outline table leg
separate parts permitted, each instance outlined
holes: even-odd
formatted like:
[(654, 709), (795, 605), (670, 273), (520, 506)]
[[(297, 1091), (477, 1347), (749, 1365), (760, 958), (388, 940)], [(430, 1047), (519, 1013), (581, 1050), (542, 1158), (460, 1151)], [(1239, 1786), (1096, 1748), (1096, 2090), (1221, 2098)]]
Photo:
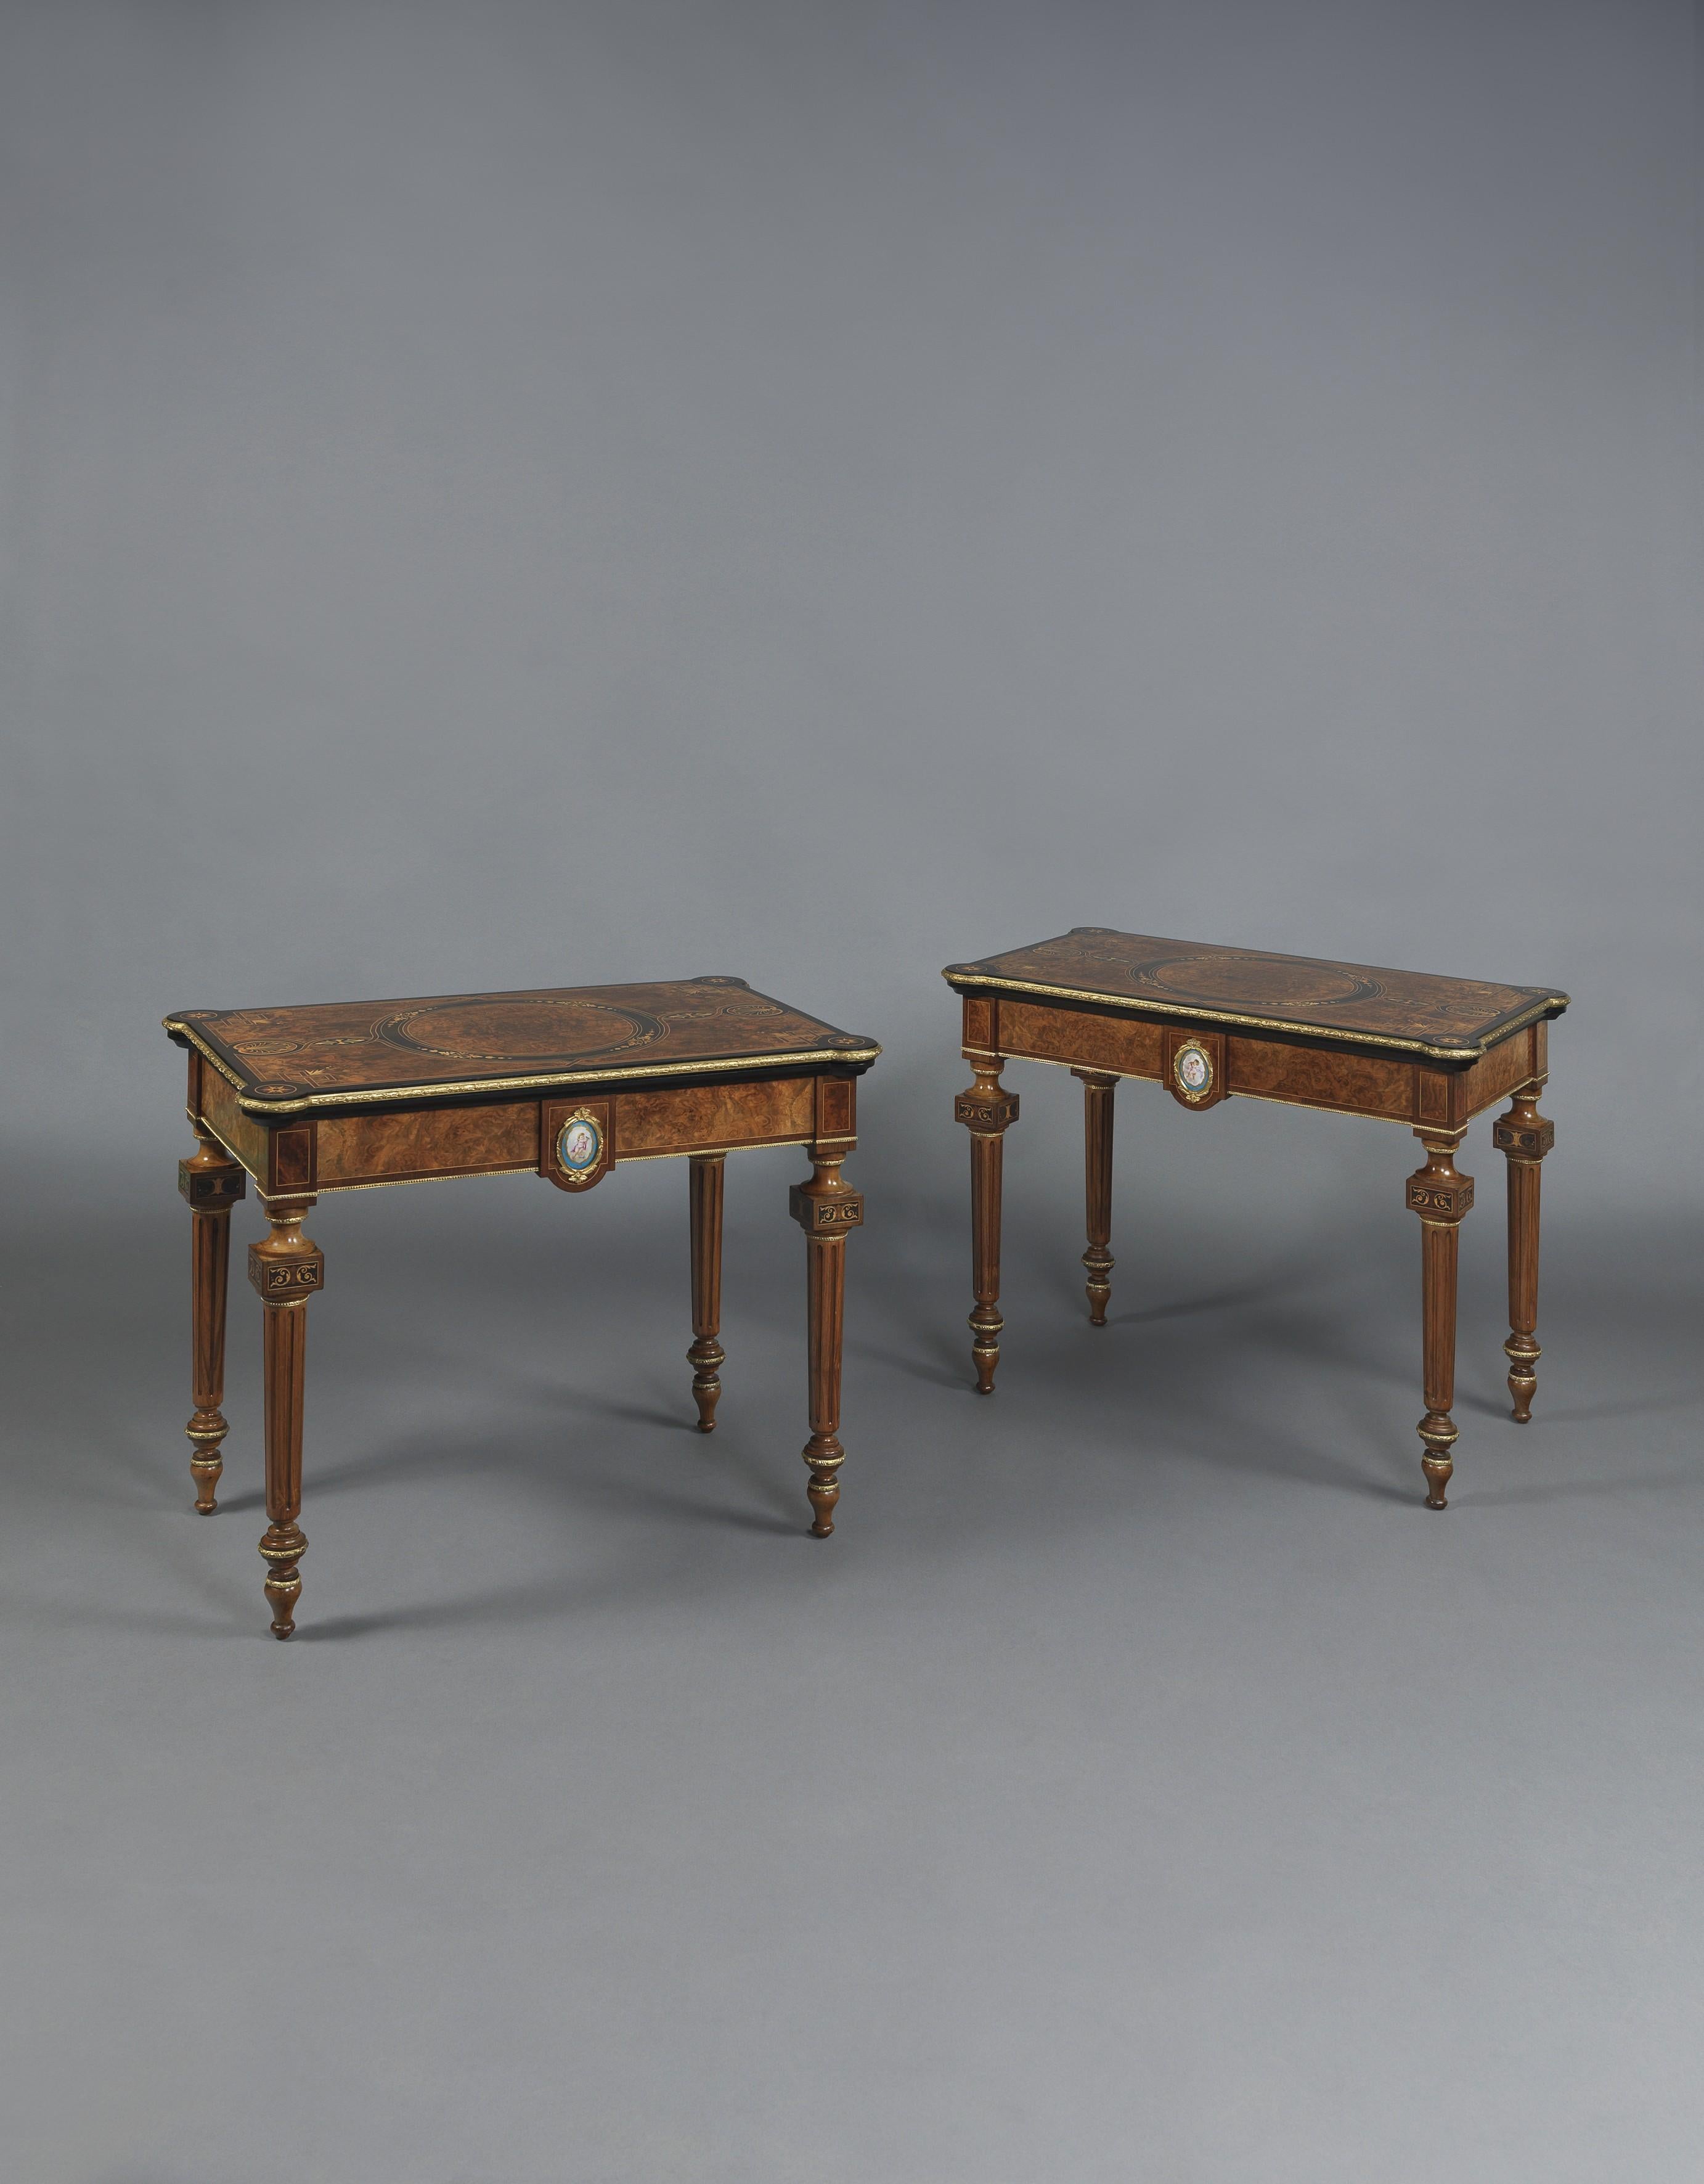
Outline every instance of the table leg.
[(999, 1310), (1003, 1143), (1004, 1132), (1019, 1115), (1019, 1099), (1000, 1084), (1002, 1059), (972, 1057), (975, 1084), (955, 1098), (955, 1116), (971, 1133), (972, 1257), (974, 1308), (969, 1318), (978, 1393), (992, 1393), (1004, 1321)]
[(839, 1497), (838, 1472), (845, 1454), (838, 1436), (843, 1351), (844, 1249), (847, 1233), (863, 1221), (863, 1198), (839, 1173), (844, 1148), (826, 1150), (812, 1146), (812, 1178), (790, 1189), (790, 1212), (805, 1232), (807, 1251), (807, 1327), (810, 1436), (801, 1453), (810, 1474), (807, 1493), (813, 1508), (812, 1535), (827, 1538), (834, 1529), (833, 1512)]
[(694, 1368), (693, 1390), (698, 1410), (698, 1430), (708, 1434), (716, 1427), (715, 1410), (721, 1391), (719, 1371), (726, 1356), (718, 1339), (721, 1296), (723, 1198), (726, 1155), (718, 1153), (689, 1158), (691, 1297), (694, 1340), (686, 1356)]
[(248, 1277), (263, 1300), (266, 1509), (270, 1524), (259, 1546), (268, 1568), (264, 1591), (272, 1610), (271, 1629), (276, 1637), (287, 1640), (293, 1631), (295, 1607), (302, 1586), (298, 1567), (308, 1543), (297, 1522), (301, 1505), (303, 1420), (308, 1299), (323, 1286), (324, 1255), (301, 1231), (301, 1222), (315, 1201), (309, 1197), (269, 1201), (270, 1235), (249, 1248)]
[(1554, 1123), (1538, 1113), (1536, 1103), (1545, 1081), (1540, 1078), (1512, 1095), (1510, 1110), (1494, 1125), (1494, 1143), (1506, 1154), (1507, 1177), (1509, 1337), (1503, 1345), (1510, 1366), (1507, 1381), (1516, 1422), (1529, 1423), (1537, 1383), (1535, 1368), (1542, 1351), (1535, 1336), (1539, 1263), (1541, 1161), (1554, 1144)]
[(1086, 1217), (1088, 1247), (1083, 1256), (1091, 1325), (1105, 1326), (1110, 1295), (1110, 1275), (1115, 1263), (1109, 1250), (1111, 1206), (1114, 1100), (1117, 1077), (1084, 1070), (1072, 1071), (1084, 1086)]
[(1453, 1403), (1457, 1291), (1458, 1227), (1473, 1202), (1473, 1179), (1456, 1169), (1453, 1158), (1463, 1133), (1416, 1132), (1428, 1152), (1427, 1164), (1407, 1179), (1406, 1203), (1423, 1223), (1423, 1351), (1426, 1413), (1417, 1429), (1425, 1450), (1422, 1462), (1428, 1485), (1427, 1507), (1439, 1511), (1446, 1507), (1445, 1490), (1453, 1471), (1451, 1451), (1459, 1433), (1450, 1415)]
[(192, 1210), (192, 1415), (186, 1429), (192, 1447), (191, 1468), (195, 1486), (195, 1508), (203, 1514), (216, 1510), (216, 1488), (223, 1470), (221, 1446), (229, 1428), (222, 1412), (231, 1207), (245, 1195), (245, 1173), (209, 1134), (198, 1129), (198, 1150), (192, 1158), (179, 1162), (179, 1188)]

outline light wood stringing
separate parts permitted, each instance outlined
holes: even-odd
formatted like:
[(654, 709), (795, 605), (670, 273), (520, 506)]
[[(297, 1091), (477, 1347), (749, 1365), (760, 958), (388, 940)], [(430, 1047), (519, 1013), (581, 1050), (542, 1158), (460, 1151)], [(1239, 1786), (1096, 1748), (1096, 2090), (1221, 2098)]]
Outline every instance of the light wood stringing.
[(537, 1166), (540, 1102), (532, 1100), (487, 1106), (356, 1117), (324, 1116), (317, 1118), (318, 1150), (316, 1181), (320, 1186), (432, 1175), (487, 1173)]
[(673, 1156), (765, 1144), (809, 1143), (815, 1130), (816, 1079), (809, 1076), (730, 1086), (708, 1085), (622, 1093), (617, 1099), (617, 1145), (619, 1159)]
[(200, 1057), (192, 1054), (192, 1065), (198, 1084), (199, 1114), (225, 1148), (263, 1185), (269, 1170), (266, 1128), (247, 1115), (237, 1106), (236, 1089), (212, 1068), (200, 1066)]

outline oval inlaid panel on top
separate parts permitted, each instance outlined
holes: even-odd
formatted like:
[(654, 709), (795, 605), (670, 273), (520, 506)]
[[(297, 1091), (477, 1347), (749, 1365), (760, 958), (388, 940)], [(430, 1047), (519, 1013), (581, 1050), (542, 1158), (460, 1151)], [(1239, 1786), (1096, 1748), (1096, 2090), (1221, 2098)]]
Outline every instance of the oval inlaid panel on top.
[(648, 1044), (664, 1036), (665, 1025), (639, 1011), (576, 996), (531, 998), (496, 996), (476, 1000), (431, 1004), (381, 1021), (374, 1026), (374, 1037), (404, 1050), (459, 1061), (533, 1065), (596, 1061)]
[(1132, 986), (1150, 988), (1165, 998), (1183, 1004), (1198, 1003), (1212, 1008), (1310, 1009), (1374, 1000), (1386, 990), (1380, 981), (1339, 965), (1228, 950), (1208, 956), (1193, 953), (1149, 962), (1132, 971)]

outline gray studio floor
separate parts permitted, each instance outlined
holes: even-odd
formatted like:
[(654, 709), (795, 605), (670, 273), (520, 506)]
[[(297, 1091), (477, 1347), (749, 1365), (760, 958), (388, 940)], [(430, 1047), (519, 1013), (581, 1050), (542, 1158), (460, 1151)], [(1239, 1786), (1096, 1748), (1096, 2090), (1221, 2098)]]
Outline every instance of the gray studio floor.
[(761, 1192), (730, 1191), (724, 1424), (711, 1442), (688, 1431), (677, 1167), (586, 1202), (576, 1234), (526, 1178), (321, 1204), (311, 1225), (331, 1262), (310, 1346), (308, 1553), (298, 1640), (280, 1647), (264, 1625), (253, 1298), (233, 1284), (231, 1460), (216, 1518), (188, 1510), (175, 1207), (107, 1223), (95, 1295), (58, 1207), (39, 1212), (46, 1273), (23, 1296), (5, 1544), (8, 2176), (89, 2184), (452, 2184), (452, 2179), (1029, 2184), (1031, 2180), (1590, 2180), (1690, 2176), (1701, 2126), (1696, 1953), (1704, 1473), (1655, 1236), (1551, 1252), (1539, 1418), (1525, 1433), (1504, 1422), (1495, 1250), (1466, 1254), (1458, 1490), (1445, 1518), (1419, 1507), (1412, 1223), (1289, 1239), (1174, 1229), (1122, 1262), (1109, 1329), (1081, 1316), (1071, 1208), (1044, 1223), (1019, 1195), (1008, 1240), (1008, 1350), (992, 1402), (964, 1386), (956, 1205), (901, 1242), (878, 1225), (853, 1242), (842, 1529), (827, 1545), (805, 1537), (797, 1235), (767, 1209), (791, 1156), (762, 1155)]

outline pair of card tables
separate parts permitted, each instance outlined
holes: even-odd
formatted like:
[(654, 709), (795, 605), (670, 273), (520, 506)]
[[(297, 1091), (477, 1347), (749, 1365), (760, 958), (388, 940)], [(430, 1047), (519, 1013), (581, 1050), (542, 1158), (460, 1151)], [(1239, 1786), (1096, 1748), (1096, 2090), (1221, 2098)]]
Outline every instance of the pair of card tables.
[[(306, 1306), (324, 1284), (324, 1256), (302, 1223), (320, 1195), (449, 1177), (528, 1173), (571, 1195), (593, 1188), (621, 1162), (677, 1156), (688, 1159), (693, 1386), (700, 1430), (713, 1430), (725, 1354), (719, 1341), (723, 1180), (728, 1153), (761, 1146), (801, 1145), (812, 1174), (790, 1190), (790, 1212), (805, 1232), (810, 1532), (831, 1535), (839, 1490), (844, 1242), (863, 1219), (863, 1196), (840, 1173), (855, 1143), (855, 1084), (882, 1050), (727, 978), (372, 1002), (179, 1012), (164, 1028), (188, 1053), (188, 1117), (199, 1148), (179, 1169), (192, 1216), (192, 1414), (187, 1428), (198, 1511), (213, 1512), (228, 1426), (222, 1412), (230, 1212), (254, 1179), (270, 1233), (248, 1248), (248, 1275), (263, 1303), (266, 1530), (259, 1546), (274, 1635), (292, 1635), (306, 1538), (300, 1528)], [(1554, 1138), (1535, 1103), (1546, 1078), (1546, 1024), (1568, 1005), (1562, 994), (1081, 928), (1038, 945), (946, 968), (961, 1002), (963, 1050), (976, 1080), (955, 1105), (971, 1140), (975, 1386), (992, 1393), (1003, 1323), (999, 1308), (1003, 1140), (1020, 1106), (1000, 1078), (1009, 1058), (1065, 1066), (1084, 1084), (1088, 1301), (1092, 1324), (1105, 1325), (1110, 1294), (1113, 1095), (1121, 1078), (1156, 1080), (1192, 1112), (1239, 1095), (1396, 1122), (1412, 1128), (1427, 1156), (1406, 1188), (1423, 1230), (1423, 1468), (1428, 1508), (1443, 1509), (1452, 1466), (1457, 1230), (1474, 1197), (1454, 1157), (1472, 1117), (1507, 1096), (1493, 1136), (1508, 1166), (1509, 1387), (1516, 1420), (1527, 1421), (1535, 1387), (1540, 1166)]]

